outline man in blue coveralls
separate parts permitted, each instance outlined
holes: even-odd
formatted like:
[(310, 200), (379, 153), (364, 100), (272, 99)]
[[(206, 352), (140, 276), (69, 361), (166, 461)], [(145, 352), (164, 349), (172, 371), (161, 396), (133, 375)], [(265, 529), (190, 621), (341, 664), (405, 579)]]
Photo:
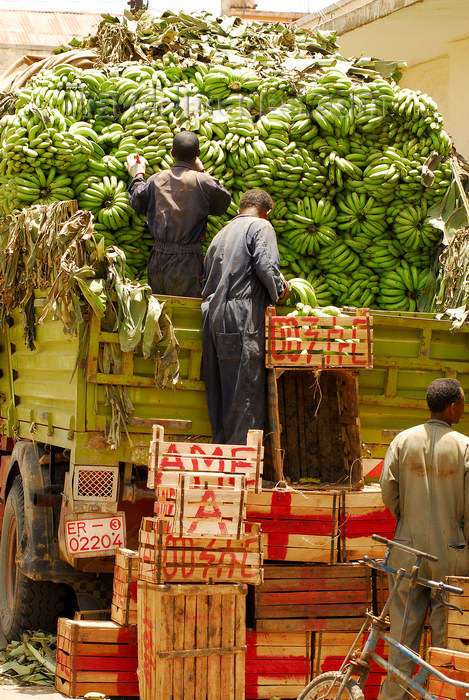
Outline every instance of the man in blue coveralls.
[(225, 444), (245, 444), (248, 429), (264, 429), (266, 376), (265, 369), (265, 310), (268, 305), (276, 303), (285, 297), (288, 285), (279, 270), (279, 255), (275, 231), (268, 219), (273, 203), (270, 195), (262, 190), (250, 190), (241, 196), (238, 215), (214, 237), (208, 249), (205, 260), (202, 311), (203, 364), (208, 407), (214, 443)]
[(230, 205), (231, 195), (217, 180), (205, 172), (199, 157), (200, 152), (198, 136), (193, 132), (183, 131), (174, 136), (172, 152), (175, 163), (170, 169), (156, 173), (145, 180), (145, 159), (131, 154), (127, 160), (127, 168), (133, 179), (128, 189), (129, 203), (138, 213), (146, 215), (148, 226), (154, 238), (154, 244), (148, 264), (148, 280), (153, 293), (191, 297), (200, 297), (203, 265), (202, 242), (205, 236), (208, 215), (222, 215)]

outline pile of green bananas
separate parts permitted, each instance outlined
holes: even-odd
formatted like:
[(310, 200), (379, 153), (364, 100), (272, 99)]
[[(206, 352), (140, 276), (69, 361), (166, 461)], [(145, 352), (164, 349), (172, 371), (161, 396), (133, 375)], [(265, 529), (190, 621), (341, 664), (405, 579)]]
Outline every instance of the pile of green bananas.
[[(209, 62), (189, 53), (183, 58), (170, 52), (164, 40), (158, 43), (160, 55), (151, 62), (130, 61), (83, 70), (65, 64), (37, 74), (18, 93), (14, 113), (0, 118), (0, 205), (5, 213), (37, 203), (76, 197), (80, 206), (93, 212), (96, 235), (125, 250), (129, 274), (144, 279), (152, 242), (145, 220), (130, 209), (125, 191), (130, 181), (125, 165), (128, 154), (137, 153), (148, 161), (147, 176), (172, 166), (171, 147), (174, 134), (187, 128), (198, 133), (204, 167), (232, 191), (232, 202), (225, 216), (208, 218), (206, 244), (236, 213), (241, 192), (251, 188), (266, 189), (275, 202), (270, 218), (277, 233), (282, 271), (288, 279), (301, 278), (314, 287), (317, 305), (349, 305), (414, 310), (427, 286), (431, 264), (437, 258), (441, 232), (432, 226), (429, 209), (444, 197), (451, 180), (451, 168), (447, 157), (453, 147), (432, 98), (410, 90), (352, 60), (346, 74), (332, 44), (322, 50), (314, 68), (293, 81), (282, 63), (295, 58), (294, 44), (275, 27), (275, 60), (249, 48), (253, 31), (240, 25), (236, 30), (236, 50), (222, 34), (216, 47), (217, 61)], [(435, 151), (443, 157), (431, 178), (424, 179), (426, 161)], [(231, 49), (223, 54), (224, 41)]]

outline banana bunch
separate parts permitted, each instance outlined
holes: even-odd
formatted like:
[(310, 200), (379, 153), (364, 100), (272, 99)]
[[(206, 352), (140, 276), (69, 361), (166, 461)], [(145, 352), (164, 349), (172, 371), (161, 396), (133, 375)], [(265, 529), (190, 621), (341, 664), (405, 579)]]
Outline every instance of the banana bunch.
[(371, 269), (364, 266), (361, 266), (351, 272), (347, 290), (338, 295), (337, 300), (340, 306), (350, 305), (361, 308), (371, 308), (380, 289), (379, 284), (380, 277)]
[[(268, 149), (265, 143), (260, 139), (256, 139), (251, 141), (245, 141), (242, 145), (238, 140), (238, 147), (230, 152), (226, 160), (227, 167), (231, 167), (235, 175), (242, 175), (246, 172), (248, 174), (258, 166), (263, 165), (263, 161), (268, 157)], [(221, 153), (217, 164), (222, 164), (224, 161), (223, 149), (220, 149)], [(263, 167), (266, 168), (270, 170), (267, 165)]]
[(336, 297), (328, 283), (326, 276), (321, 271), (313, 269), (307, 274), (307, 280), (311, 285), (313, 287), (318, 304), (322, 307), (327, 306), (332, 304)]
[(411, 250), (416, 250), (422, 248), (431, 248), (441, 239), (441, 231), (435, 228), (430, 224), (426, 222), (426, 215), (427, 209), (425, 203), (422, 206), (407, 204), (395, 215), (393, 227), (396, 237), (404, 249)]
[(257, 73), (250, 68), (242, 67), (231, 68), (229, 66), (215, 65), (204, 75), (204, 83), (203, 88), (208, 97), (213, 100), (222, 100), (230, 96), (231, 92), (245, 92), (250, 93), (257, 89), (261, 81)]
[(421, 270), (402, 259), (400, 263), (394, 270), (386, 271), (381, 275), (377, 300), (379, 307), (394, 310), (417, 311), (417, 299), (425, 289), (430, 274), (428, 270)]
[(52, 167), (46, 174), (41, 168), (37, 168), (32, 172), (26, 172), (14, 176), (12, 180), (12, 190), (17, 201), (16, 207), (20, 208), (30, 206), (34, 204), (49, 204), (54, 201), (66, 201), (74, 198), (74, 191), (70, 186), (73, 180), (66, 175), (58, 173), (56, 169)]
[(296, 299), (296, 303), (299, 303), (313, 307), (316, 307), (318, 304), (314, 289), (308, 281), (302, 278), (291, 278), (289, 282), (291, 289), (293, 298)]
[(323, 164), (328, 168), (328, 176), (330, 181), (340, 189), (342, 189), (344, 185), (344, 181), (346, 177), (350, 177), (354, 179), (361, 178), (362, 173), (357, 164), (345, 157), (341, 157), (337, 151), (331, 150), (326, 157)]
[(252, 96), (253, 102), (253, 109), (254, 113), (261, 115), (267, 114), (271, 111), (281, 107), (286, 104), (290, 96), (293, 92), (292, 88), (287, 80), (281, 77), (272, 76), (267, 78), (262, 79)]
[(340, 297), (342, 297), (346, 294), (350, 284), (350, 273), (342, 270), (334, 269), (334, 271), (325, 269), (323, 272), (326, 283), (333, 296), (334, 300), (336, 300)]
[(116, 231), (127, 224), (133, 212), (129, 204), (127, 194), (127, 186), (125, 182), (118, 180), (116, 176), (109, 177), (105, 174), (102, 179), (82, 173), (82, 178), (78, 177), (74, 179), (75, 190), (80, 208), (91, 210), (98, 222), (108, 230)]
[(387, 207), (365, 193), (345, 192), (341, 195), (337, 194), (336, 201), (339, 211), (336, 218), (337, 228), (347, 233), (351, 239), (349, 245), (358, 251), (363, 250), (371, 243), (373, 239), (381, 237), (386, 229), (386, 219)]
[(89, 115), (89, 106), (90, 98), (96, 99), (100, 87), (97, 82), (93, 85), (92, 79), (85, 82), (81, 78), (83, 71), (68, 64), (62, 64), (48, 70), (44, 70), (32, 77), (28, 87), (20, 93), (18, 106), (24, 106), (30, 102), (41, 108), (56, 109), (64, 115), (79, 120), (85, 118)]
[(399, 262), (399, 258), (401, 253), (401, 247), (396, 244), (392, 239), (378, 238), (361, 253), (361, 260), (369, 267), (380, 272), (384, 270), (391, 270), (395, 269)]
[(307, 255), (311, 256), (317, 254), (321, 247), (334, 244), (336, 237), (336, 232), (329, 224), (334, 221), (336, 214), (335, 207), (327, 200), (316, 201), (313, 197), (305, 197), (295, 202), (291, 200), (287, 203), (287, 210), (283, 216), (288, 223), (289, 232), (287, 236), (290, 247), (302, 255)]
[(360, 266), (360, 258), (343, 239), (337, 238), (332, 244), (322, 247), (317, 256), (317, 267), (323, 270), (333, 269), (339, 271), (346, 271), (349, 273)]

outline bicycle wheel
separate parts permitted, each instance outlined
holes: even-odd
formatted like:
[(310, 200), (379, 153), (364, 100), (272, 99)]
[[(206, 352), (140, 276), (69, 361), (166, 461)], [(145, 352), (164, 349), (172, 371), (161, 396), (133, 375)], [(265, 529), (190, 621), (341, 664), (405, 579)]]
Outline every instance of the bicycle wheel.
[[(337, 672), (328, 672), (320, 675), (308, 684), (300, 694), (297, 700), (334, 700), (344, 674)], [(340, 696), (340, 700), (363, 700), (364, 696), (360, 687), (354, 679), (349, 679)]]

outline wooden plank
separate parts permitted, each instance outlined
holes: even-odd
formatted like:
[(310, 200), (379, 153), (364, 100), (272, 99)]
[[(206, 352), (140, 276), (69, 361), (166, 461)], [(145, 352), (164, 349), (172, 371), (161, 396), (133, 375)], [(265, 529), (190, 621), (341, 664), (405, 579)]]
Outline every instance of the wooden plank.
[[(79, 673), (79, 681), (83, 683), (90, 682), (131, 683), (137, 682), (137, 676), (136, 671), (110, 671), (102, 669), (101, 670), (85, 671), (81, 670)], [(65, 679), (75, 683), (75, 679), (77, 676), (77, 671), (66, 666), (57, 661), (56, 668), (56, 674)]]
[(357, 590), (325, 591), (320, 590), (316, 591), (284, 592), (280, 592), (266, 593), (263, 584), (258, 591), (259, 598), (263, 607), (267, 608), (272, 607), (276, 609), (280, 606), (289, 605), (310, 606), (320, 606), (350, 603), (355, 603), (368, 604), (371, 600), (371, 591), (369, 596), (367, 595), (368, 591), (366, 585), (361, 589)]
[[(196, 640), (197, 648), (208, 648), (208, 638), (209, 604), (209, 600), (207, 596), (199, 596), (196, 603), (197, 607)], [(208, 689), (207, 683), (208, 661), (208, 657), (198, 657), (196, 660), (196, 683), (195, 692), (196, 700), (206, 700)]]
[(125, 608), (117, 606), (113, 601), (111, 607), (111, 619), (118, 624), (124, 626), (133, 625), (137, 625), (137, 610), (136, 605), (131, 608)]
[[(325, 581), (329, 582), (333, 585), (334, 580), (340, 580), (344, 578), (348, 580), (356, 578), (362, 579), (367, 578), (367, 573), (368, 569), (364, 563), (341, 563), (326, 566), (314, 563), (309, 565), (296, 566), (291, 564), (287, 565), (278, 565), (271, 563), (266, 563), (264, 571), (266, 582), (278, 579), (282, 581), (291, 580), (293, 585), (298, 582), (298, 578), (307, 585), (314, 585), (317, 581), (317, 589), (321, 589)], [(357, 585), (355, 582), (350, 585)]]
[(270, 338), (273, 342), (272, 344), (273, 348), (279, 339), (306, 342), (311, 342), (311, 338), (316, 338), (322, 341), (333, 340), (348, 340), (352, 339), (361, 340), (367, 340), (368, 334), (367, 330), (350, 327), (341, 329), (332, 327), (326, 328), (309, 328), (305, 329), (300, 325), (290, 325), (286, 330), (278, 327), (273, 327)]
[[(207, 647), (212, 648), (221, 647), (221, 635), (222, 603), (220, 595), (211, 595), (209, 604), (208, 637), (208, 642)], [(211, 654), (208, 658), (207, 679), (207, 700), (220, 700), (221, 684), (221, 658)]]
[(303, 632), (271, 633), (262, 633), (249, 628), (246, 632), (246, 643), (248, 646), (248, 653), (251, 648), (259, 649), (264, 647), (272, 652), (272, 654), (280, 654), (282, 649), (287, 648), (293, 648), (305, 650), (307, 645), (311, 643), (310, 634)]
[[(469, 610), (463, 610), (462, 615), (459, 611), (450, 609), (445, 609), (446, 622), (448, 626), (456, 625), (461, 626), (469, 626), (469, 614)], [(458, 601), (454, 603), (460, 607), (458, 598)], [(468, 628), (468, 636), (469, 634), (469, 627)]]
[[(220, 647), (232, 647), (237, 646), (235, 634), (236, 615), (235, 607), (232, 600), (227, 597), (223, 597), (221, 601), (221, 615), (223, 622), (221, 632)], [(236, 657), (224, 655), (221, 657), (220, 678), (220, 688), (230, 697), (235, 697), (236, 689)]]
[(68, 654), (74, 653), (79, 656), (94, 656), (129, 658), (137, 657), (137, 644), (121, 644), (101, 643), (99, 635), (93, 643), (76, 641), (60, 636), (59, 635), (57, 643), (57, 648), (59, 648)]
[[(234, 631), (235, 643), (238, 648), (244, 645), (246, 636), (246, 602), (241, 596), (237, 596), (235, 602), (235, 620)], [(234, 659), (235, 669), (235, 700), (244, 700), (245, 696), (245, 654), (237, 654)]]
[(68, 680), (56, 675), (55, 680), (55, 688), (60, 692), (66, 696), (72, 698), (79, 696), (81, 697), (92, 691), (102, 693), (106, 696), (123, 697), (139, 697), (140, 694), (138, 681), (132, 683), (120, 682), (106, 682), (99, 679), (96, 679), (91, 682), (86, 682), (82, 680), (72, 683)]
[[(193, 598), (193, 596), (179, 595), (175, 596), (173, 603), (173, 644), (175, 650), (181, 650), (186, 649), (184, 642), (185, 642), (184, 628), (185, 624), (186, 598)], [(184, 700), (185, 695), (184, 672), (185, 659), (181, 658), (174, 658), (172, 671), (173, 679), (173, 692), (172, 694), (173, 700)]]
[(325, 605), (302, 605), (298, 604), (267, 606), (260, 605), (256, 607), (256, 619), (303, 618), (325, 618), (358, 617), (362, 620), (369, 606), (366, 601), (361, 602), (357, 601), (352, 603), (341, 603)]
[(57, 633), (59, 637), (70, 640), (77, 640), (83, 643), (88, 643), (92, 644), (96, 642), (100, 644), (132, 645), (136, 645), (137, 641), (137, 631), (135, 627), (123, 628), (111, 621), (76, 620), (70, 620), (66, 618), (59, 618), (58, 623)]
[(440, 668), (444, 666), (452, 667), (453, 669), (469, 673), (469, 653), (460, 652), (441, 648), (431, 647), (428, 650), (428, 654), (429, 662), (433, 665)]
[[(283, 700), (296, 700), (306, 685), (298, 679), (292, 679), (292, 683), (287, 687), (280, 688), (274, 684), (258, 686), (257, 684), (253, 686), (246, 685), (245, 692), (245, 696), (246, 700), (270, 700), (275, 697), (282, 697)], [(281, 691), (279, 696), (280, 689)]]
[[(184, 638), (184, 649), (196, 649), (196, 596), (187, 596), (185, 603)], [(184, 700), (195, 700), (195, 695), (196, 691), (195, 687), (196, 671), (196, 658), (193, 657), (184, 659), (184, 668), (183, 672), (184, 684)]]
[(259, 632), (288, 632), (332, 630), (338, 632), (346, 630), (353, 631), (360, 629), (363, 622), (363, 618), (357, 617), (353, 617), (339, 618), (315, 618), (279, 619), (278, 620), (266, 619), (260, 619), (256, 621), (256, 630)]
[(138, 663), (137, 657), (130, 657), (124, 658), (113, 656), (80, 656), (73, 652), (70, 654), (59, 648), (57, 651), (56, 660), (62, 667), (67, 668), (72, 672), (83, 671), (96, 671), (101, 672), (104, 670), (107, 672), (117, 671), (136, 672)]
[(448, 636), (445, 636), (445, 644), (449, 650), (459, 651), (460, 652), (469, 653), (469, 633), (465, 638)]
[(169, 548), (187, 548), (199, 550), (221, 550), (257, 552), (259, 547), (260, 526), (256, 523), (245, 523), (245, 536), (238, 540), (230, 538), (218, 537), (179, 537), (173, 533), (171, 521), (164, 521), (147, 517), (142, 519), (139, 534), (139, 543), (148, 547)]

